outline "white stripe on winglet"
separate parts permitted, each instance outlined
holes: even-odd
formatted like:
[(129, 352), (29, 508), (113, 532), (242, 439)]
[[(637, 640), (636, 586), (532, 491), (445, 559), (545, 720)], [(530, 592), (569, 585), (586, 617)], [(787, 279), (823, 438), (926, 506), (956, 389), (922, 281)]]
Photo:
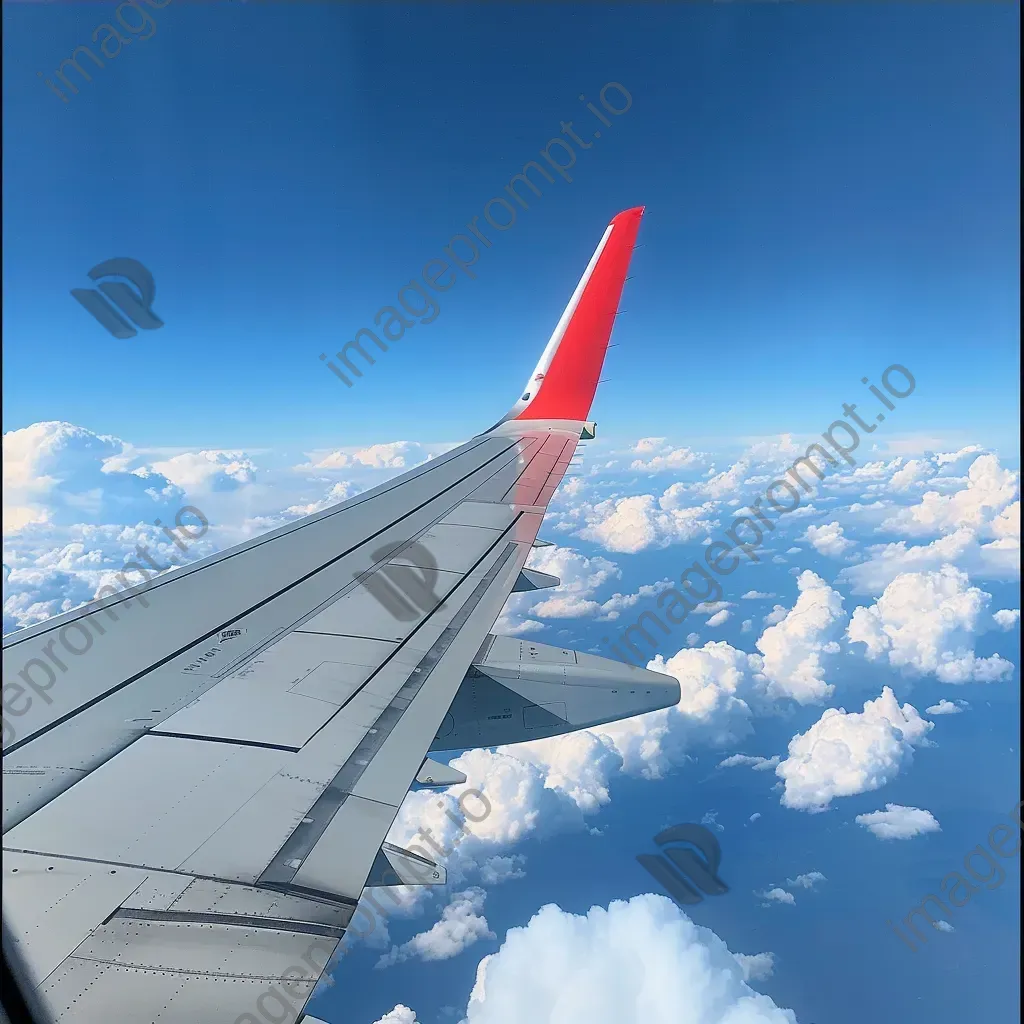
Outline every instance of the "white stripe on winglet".
[(579, 302), (613, 229), (611, 223), (607, 228), (541, 356), (521, 393), (531, 395), (527, 400), (519, 399), (507, 415), (506, 419), (514, 417), (528, 406), (540, 389), (534, 378), (539, 374), (546, 374)]

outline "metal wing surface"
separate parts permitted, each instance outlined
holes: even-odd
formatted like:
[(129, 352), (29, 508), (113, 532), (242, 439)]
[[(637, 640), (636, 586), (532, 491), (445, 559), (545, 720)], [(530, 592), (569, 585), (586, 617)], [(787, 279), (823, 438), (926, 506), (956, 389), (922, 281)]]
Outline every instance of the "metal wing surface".
[[(593, 436), (588, 414), (643, 210), (614, 217), (520, 400), (500, 423), (468, 443), (354, 499), (4, 638), (4, 924), (50, 1020), (176, 1024), (298, 1020), (367, 885), (443, 882), (444, 868), (384, 841), (411, 783), (452, 780), (424, 757), (453, 734), (449, 748), (548, 736), (677, 702), (675, 680), (614, 662), (492, 636), (489, 632), (511, 592), (550, 586), (558, 580), (524, 568), (548, 505), (582, 437)], [(475, 722), (466, 692), (485, 683), (487, 700), (515, 708)], [(511, 723), (500, 735), (483, 727), (489, 718)]]

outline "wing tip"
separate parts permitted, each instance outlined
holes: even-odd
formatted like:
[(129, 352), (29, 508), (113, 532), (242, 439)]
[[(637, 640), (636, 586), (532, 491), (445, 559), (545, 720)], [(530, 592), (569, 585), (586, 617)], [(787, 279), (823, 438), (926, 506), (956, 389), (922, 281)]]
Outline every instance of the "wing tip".
[[(609, 338), (645, 207), (640, 205), (619, 211), (608, 223), (604, 235), (542, 355), (520, 398), (497, 426), (510, 420), (555, 419), (586, 420), (594, 397)], [(563, 346), (565, 337), (572, 339)]]

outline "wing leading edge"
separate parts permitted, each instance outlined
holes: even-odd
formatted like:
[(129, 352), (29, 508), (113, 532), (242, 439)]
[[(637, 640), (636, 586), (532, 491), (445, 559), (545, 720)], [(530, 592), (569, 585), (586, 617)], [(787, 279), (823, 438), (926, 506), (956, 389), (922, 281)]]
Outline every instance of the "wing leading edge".
[[(492, 635), (490, 630), (511, 592), (556, 585), (553, 578), (524, 569), (547, 506), (583, 435), (642, 212), (636, 208), (613, 218), (519, 402), (502, 422), (465, 445), (363, 495), (178, 571), (9, 636), (4, 645), (5, 711), (16, 706), (12, 740), (4, 729), (4, 920), (49, 1015), (60, 1021), (240, 1022), (297, 1019), (345, 930), (365, 885), (444, 882), (444, 867), (385, 841), (412, 781), (452, 785), (459, 777), (425, 756), (429, 751), (553, 735), (675, 704), (680, 690), (672, 678), (602, 659)], [(7, 680), (18, 680), (10, 702)]]

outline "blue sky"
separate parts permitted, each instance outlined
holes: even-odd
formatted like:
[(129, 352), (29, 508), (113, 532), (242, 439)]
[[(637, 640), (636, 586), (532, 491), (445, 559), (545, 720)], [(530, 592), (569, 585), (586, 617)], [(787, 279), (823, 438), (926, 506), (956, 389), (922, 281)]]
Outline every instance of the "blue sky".
[[(694, 1024), (722, 1019), (695, 1008), (719, 937), (734, 954), (772, 954), (748, 980), (763, 997), (750, 1021), (811, 1024), (1018, 1019), (1019, 857), (1004, 861), (1006, 883), (980, 892), (915, 953), (886, 930), (953, 872), (1019, 800), (1019, 8), (1012, 4), (416, 5), (172, 2), (151, 13), (157, 31), (128, 45), (64, 104), (41, 80), (113, 14), (113, 3), (4, 4), (4, 633), (88, 601), (140, 542), (162, 557), (173, 553), (153, 521), (192, 503), (212, 524), (190, 554), (201, 557), (368, 489), (492, 424), (516, 398), (612, 214), (638, 204), (647, 209), (594, 413), (600, 433), (552, 504), (534, 565), (563, 579), (559, 590), (512, 598), (494, 630), (599, 653), (645, 608), (852, 401), (870, 417), (879, 406), (863, 384), (896, 362), (912, 370), (917, 386), (854, 454), (767, 537), (759, 560), (724, 580), (721, 596), (642, 654), (684, 687), (679, 708), (557, 742), (450, 755), (495, 804), (494, 818), (448, 862), (451, 881), (348, 954), (311, 1008), (331, 1024), (519, 1024), (502, 996), (532, 999), (538, 1024), (560, 992), (594, 988), (612, 1024), (660, 1024), (659, 1017), (614, 1015), (626, 990), (683, 994)], [(555, 137), (564, 121), (591, 145), (525, 209), (438, 301), (437, 319), (414, 326), (349, 390), (317, 358), (350, 340)], [(705, 819), (721, 840), (727, 893), (686, 911), (701, 933), (658, 899), (635, 858), (667, 824)], [(119, 255), (139, 260), (154, 273), (160, 330), (112, 339), (69, 294), (97, 263)], [(399, 844), (434, 812), (413, 792), (391, 836)], [(622, 83), (632, 104), (618, 117), (599, 105), (605, 83)], [(489, 954), (487, 1005), (469, 1003), (480, 961)], [(888, 840), (869, 827), (879, 811), (907, 834)], [(750, 995), (730, 958), (728, 999)], [(630, 899), (606, 936), (598, 912)], [(737, 753), (768, 762), (719, 766)]]
[[(1016, 411), (1017, 281), (1017, 11), (1015, 5), (728, 5), (411, 7), (317, 4), (171, 4), (153, 14), (155, 34), (132, 42), (64, 104), (42, 81), (109, 16), (110, 4), (6, 4), (5, 428), (60, 416), (145, 443), (252, 445), (361, 443), (377, 439), (382, 422), (396, 435), (455, 441), (494, 421), (525, 379), (611, 214), (644, 203), (648, 211), (596, 414), (611, 430), (704, 437), (812, 430), (893, 361), (907, 364), (924, 382), (917, 409), (919, 430), (948, 436), (967, 418), (988, 442), (1009, 443)], [(318, 362), (369, 321), (570, 120), (578, 131), (603, 128), (577, 97), (594, 102), (607, 81), (622, 82), (633, 103), (577, 160), (571, 184), (558, 178), (479, 259), (475, 281), (460, 276), (433, 323), (415, 326), (349, 391)], [(140, 259), (154, 273), (163, 330), (118, 343), (68, 297), (93, 265), (116, 254)], [(451, 381), (459, 402), (437, 401)], [(108, 401), (114, 366), (119, 397)]]

